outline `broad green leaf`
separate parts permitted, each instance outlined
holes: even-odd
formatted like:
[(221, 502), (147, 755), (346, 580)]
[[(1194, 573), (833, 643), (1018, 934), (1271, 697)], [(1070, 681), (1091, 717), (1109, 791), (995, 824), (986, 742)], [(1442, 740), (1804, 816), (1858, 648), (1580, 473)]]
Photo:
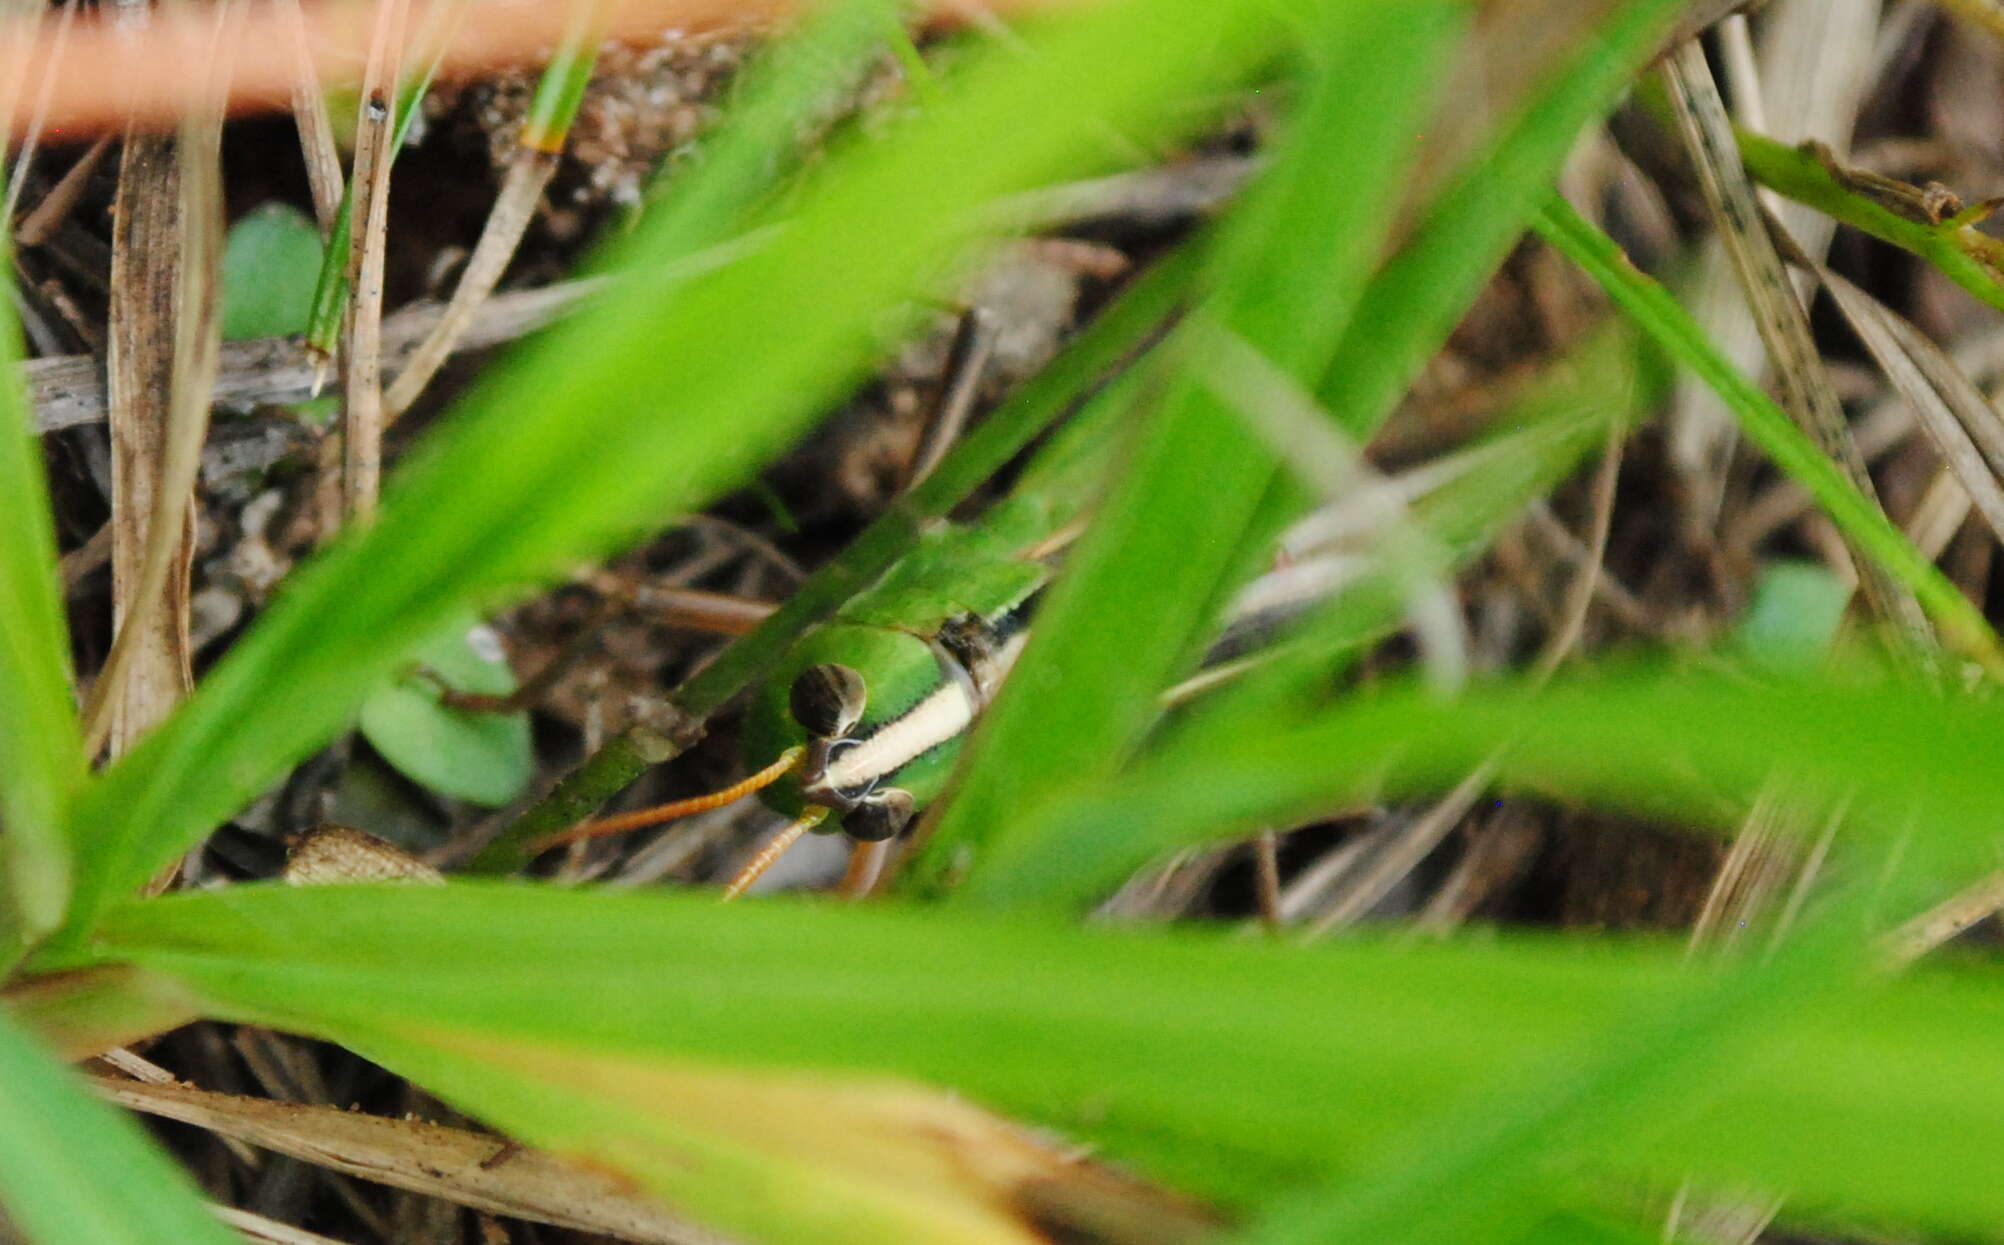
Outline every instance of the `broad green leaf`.
[[(602, 303), (504, 362), (393, 478), (375, 523), (339, 541), (297, 577), (174, 717), (92, 786), (76, 816), (94, 868), (79, 884), (77, 930), (343, 726), (365, 692), (458, 610), (487, 606), (734, 486), (800, 432), (868, 363), (886, 312), (931, 280), (984, 229), (983, 205), (1072, 167), (1098, 144), (1105, 123), (1150, 129), (1197, 120), (1179, 102), (1246, 71), (1278, 38), (1262, 4), (1123, 0), (1032, 26), (1040, 53), (997, 52), (974, 58), (940, 103), (885, 140), (834, 152), (762, 247), (665, 295), (655, 282), (617, 284)], [(671, 211), (646, 221), (627, 259), (647, 260), (650, 243), (677, 239)]]
[(516, 690), (516, 679), (491, 627), (462, 618), (419, 647), (413, 659), (421, 669), (401, 674), (380, 686), (360, 706), (359, 727), (372, 746), (403, 775), (438, 794), (492, 807), (506, 804), (521, 795), (535, 771), (528, 712), (492, 713), (449, 707), (441, 703), (440, 683), (456, 692), (505, 697)]
[(1537, 222), (1538, 234), (1573, 260), (1678, 363), (1689, 368), (1710, 386), (1739, 419), (1744, 432), (1808, 492), (1846, 536), (1914, 594), (1948, 640), (1996, 674), (2004, 673), (2004, 648), (1982, 615), (1946, 576), (1924, 558), (1871, 500), (1865, 497), (1763, 391), (1744, 376), (1712, 346), (1693, 317), (1666, 290), (1636, 269), (1617, 245), (1562, 198), (1549, 195)]
[[(213, 1014), (353, 1043), (426, 1082), (451, 1078), (461, 1107), (513, 1128), (545, 1101), (502, 1093), (495, 1070), (525, 1049), (550, 1079), (573, 1075), (543, 1061), (779, 1070), (767, 1087), (848, 1087), (873, 1074), (922, 1080), (1103, 1146), (1107, 1155), (1236, 1206), (1369, 1172), (1415, 1130), (1582, 1075), (1610, 1050), (1642, 1050), (1685, 1025), (1705, 1041), (1606, 1130), (1581, 1122), (1551, 1156), (1626, 1177), (1757, 1182), (1844, 1211), (1984, 1230), (2004, 1213), (2004, 1186), (1987, 1176), (2004, 1136), (2004, 1083), (1996, 1041), (2004, 1000), (1984, 978), (1943, 976), (1899, 984), (1835, 971), (1824, 949), (1728, 968), (1689, 965), (1680, 947), (1520, 938), (1465, 944), (1392, 945), (1362, 939), (1310, 949), (1181, 931), (1089, 932), (944, 914), (767, 902), (720, 909), (709, 896), (606, 894), (463, 882), (440, 888), (243, 888), (133, 903), (110, 917), (92, 951), (184, 983)], [(606, 1162), (628, 1162), (664, 1134), (636, 1137), (590, 1096), (566, 1122)], [(1794, 999), (1751, 1024), (1709, 1024), (1743, 998), (1781, 989)], [(656, 1125), (667, 1131), (707, 1118), (699, 1108)]]
[(69, 642), (57, 572), (56, 546), (33, 413), (18, 378), (19, 332), (10, 295), (0, 303), (0, 477), (0, 759), (0, 821), (7, 829), (0, 839), (6, 870), (5, 927), (0, 927), (0, 963), (10, 963), (22, 940), (50, 929), (60, 922), (71, 885), (71, 862), (63, 826), (73, 794), (85, 775), (82, 743), (73, 699)]
[(34, 1044), (4, 1012), (0, 1012), (0, 1202), (8, 1219), (35, 1245), (230, 1245), (235, 1239), (199, 1198), (179, 1168), (129, 1117), (94, 1098), (61, 1064)]
[[(1117, 770), (1157, 713), (1158, 693), (1200, 657), (1207, 630), (1239, 579), (1249, 571), (1247, 545), (1257, 541), (1261, 504), (1274, 487), (1280, 454), (1192, 368), (1167, 380), (1157, 416), (1141, 421), (1130, 459), (1040, 610), (1031, 641), (999, 700), (985, 715), (959, 785), (927, 848), (935, 869), (961, 869), (1008, 827), (1010, 815), (1034, 794)], [(1203, 327), (1236, 337), (1296, 384), (1311, 388), (1327, 365), (1392, 228), (1403, 170), (1433, 98), (1425, 88), (1454, 49), (1467, 12), (1456, 0), (1392, 6), (1340, 2), (1314, 6), (1303, 18), (1301, 96), (1272, 168), (1249, 191), (1217, 241), (1215, 291), (1198, 312)], [(1187, 364), (1212, 344), (1185, 332), (1167, 362)]]
[(1007, 853), (966, 887), (969, 898), (1083, 904), (1156, 855), (1190, 844), (1248, 834), (1262, 826), (1299, 824), (1352, 801), (1443, 793), (1484, 762), (1495, 764), (1498, 780), (1564, 798), (1600, 802), (1692, 826), (1732, 828), (1763, 784), (1781, 774), (1801, 800), (1846, 804), (1848, 827), (1896, 840), (1914, 832), (1913, 852), (1965, 866), (1983, 857), (2004, 817), (2004, 790), (1985, 759), (2004, 747), (2004, 709), (1992, 702), (1893, 680), (1875, 669), (1840, 677), (1752, 679), (1666, 664), (1618, 666), (1565, 676), (1545, 690), (1523, 677), (1496, 679), (1451, 699), (1406, 683), (1356, 695), (1310, 716), (1259, 729), (1190, 731), (1130, 770), (1121, 786), (1038, 810)]
[(273, 202), (256, 207), (230, 227), (222, 263), (223, 309), (223, 338), (230, 340), (293, 335), (304, 331), (320, 267), (323, 245), (319, 230), (309, 217), (289, 205)]

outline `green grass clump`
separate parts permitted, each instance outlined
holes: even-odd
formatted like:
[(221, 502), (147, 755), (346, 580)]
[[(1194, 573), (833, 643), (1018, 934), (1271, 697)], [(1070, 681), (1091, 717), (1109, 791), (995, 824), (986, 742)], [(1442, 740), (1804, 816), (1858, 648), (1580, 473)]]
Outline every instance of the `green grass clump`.
[[(1883, 897), (1944, 888), (1979, 873), (2004, 812), (2004, 718), (1988, 698), (1870, 670), (1610, 662), (1556, 679), (1500, 673), (1453, 697), (1415, 675), (1348, 692), (1335, 678), (1432, 586), (1654, 401), (1667, 353), (1730, 398), (1754, 441), (1930, 607), (1945, 633), (1994, 671), (1988, 624), (1585, 219), (1549, 196), (1563, 154), (1641, 72), (1684, 5), (1667, 0), (1607, 3), (1423, 199), (1405, 176), (1454, 102), (1441, 88), (1480, 24), (1463, 0), (1112, 0), (1023, 23), (1026, 47), (972, 49), (883, 134), (847, 134), (803, 169), (774, 156), (884, 32), (876, 0), (831, 6), (769, 52), (702, 156), (605, 262), (616, 278), (600, 304), (508, 357), (401, 464), (375, 518), (303, 567), (170, 718), (134, 751), (90, 775), (77, 730), (49, 509), (19, 387), (0, 392), (0, 665), (0, 811), (16, 1020), (0, 1025), (0, 1199), (38, 1242), (183, 1242), (221, 1235), (173, 1167), (35, 1046), (75, 1048), (198, 1017), (271, 1026), (349, 1046), (513, 1137), (623, 1173), (679, 1209), (752, 1240), (1033, 1242), (1027, 1178), (948, 1160), (997, 1140), (954, 1095), (1065, 1135), (1217, 1209), (1219, 1232), (1262, 1243), (1643, 1239), (1635, 1189), (1750, 1186), (1797, 1195), (1807, 1209), (1994, 1236), (2004, 1202), (1990, 1159), (2004, 1144), (1996, 990), (1975, 972), (1893, 983), (1877, 971)], [(1262, 172), (1221, 220), (1142, 280), (1071, 352), (774, 619), (683, 689), (686, 713), (713, 712), (996, 471), (1178, 306), (1181, 324), (1127, 377), (1087, 403), (1123, 437), (1093, 521), (1040, 612), (1032, 645), (978, 734), (902, 899), (860, 908), (458, 879), (438, 887), (241, 888), (139, 899), (144, 882), (354, 724), (373, 690), (490, 610), (748, 482), (874, 367), (885, 336), (997, 234), (1002, 199), (1115, 164), (1132, 136), (1170, 144), (1202, 128), (1219, 98), (1257, 85), (1281, 115)], [(1679, 947), (1530, 936), (1417, 945), (1379, 937), (1311, 947), (1175, 930), (1080, 929), (1079, 914), (1165, 853), (1309, 820), (1353, 801), (1443, 793), (1483, 766), (1498, 784), (1729, 829), (1783, 777), (1797, 821), (1847, 809), (1843, 866), (1773, 953), (1694, 970)], [(1596, 332), (1525, 394), (1465, 475), (1403, 516), (1405, 545), (1433, 559), (1377, 570), (1283, 634), (1266, 666), (1165, 716), (1162, 694), (1197, 666), (1225, 605), (1287, 521), (1346, 486), (1301, 445), (1345, 447), (1372, 434), (1512, 245), (1534, 226), (1602, 284), (1642, 330)], [(468, 798), (505, 800), (523, 769), (520, 722), (512, 724)], [(730, 242), (730, 262), (667, 280), (676, 263)], [(518, 862), (528, 831), (484, 864)]]

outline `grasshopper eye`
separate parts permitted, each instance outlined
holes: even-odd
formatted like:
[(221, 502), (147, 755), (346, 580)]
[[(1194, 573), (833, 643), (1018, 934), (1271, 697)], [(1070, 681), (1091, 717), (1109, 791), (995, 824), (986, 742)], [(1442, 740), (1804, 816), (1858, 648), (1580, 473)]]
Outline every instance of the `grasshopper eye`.
[(871, 795), (843, 816), (843, 828), (852, 838), (865, 842), (878, 842), (896, 837), (911, 823), (915, 810), (914, 798), (909, 792), (895, 788), (888, 788)]
[(836, 738), (846, 735), (860, 720), (867, 703), (867, 688), (861, 675), (854, 669), (838, 663), (824, 663), (805, 669), (795, 680), (790, 690), (789, 707), (793, 718), (811, 735), (823, 738)]

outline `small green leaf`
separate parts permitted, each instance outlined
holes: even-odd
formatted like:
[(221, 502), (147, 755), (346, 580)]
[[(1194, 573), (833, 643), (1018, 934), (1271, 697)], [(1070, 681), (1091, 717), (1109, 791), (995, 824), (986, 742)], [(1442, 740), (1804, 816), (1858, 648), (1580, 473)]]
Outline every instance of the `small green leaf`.
[(1734, 629), (1734, 642), (1753, 659), (1767, 665), (1799, 667), (1812, 664), (1830, 648), (1853, 590), (1821, 564), (1803, 561), (1779, 561), (1764, 568), (1756, 581), (1752, 601)]
[(229, 340), (291, 335), (304, 331), (322, 256), (320, 231), (309, 217), (289, 205), (271, 202), (254, 209), (230, 228), (223, 261), (223, 336)]
[(418, 666), (394, 678), (370, 695), (361, 708), (360, 729), (371, 745), (396, 769), (415, 782), (442, 795), (492, 807), (507, 803), (522, 794), (534, 770), (527, 712), (485, 713), (449, 707), (441, 703), (440, 683), (456, 692), (503, 697), (516, 690), (516, 681), (492, 631), (480, 623), (461, 620), (417, 651)]

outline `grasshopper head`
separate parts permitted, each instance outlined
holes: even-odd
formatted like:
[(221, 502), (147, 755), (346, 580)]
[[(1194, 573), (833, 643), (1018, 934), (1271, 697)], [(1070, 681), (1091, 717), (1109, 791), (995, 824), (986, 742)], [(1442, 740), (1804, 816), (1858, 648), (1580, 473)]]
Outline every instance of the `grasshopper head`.
[(937, 745), (883, 766), (856, 764), (874, 751), (863, 746), (887, 728), (909, 730), (920, 710), (954, 677), (938, 649), (914, 634), (885, 627), (837, 622), (805, 635), (758, 693), (747, 713), (744, 740), (747, 765), (762, 767), (787, 748), (805, 745), (808, 753), (798, 773), (767, 788), (762, 794), (775, 809), (795, 816), (813, 803), (835, 810), (817, 829), (824, 832), (845, 831), (866, 842), (895, 836), (944, 783), (957, 753), (959, 734), (948, 721)]

